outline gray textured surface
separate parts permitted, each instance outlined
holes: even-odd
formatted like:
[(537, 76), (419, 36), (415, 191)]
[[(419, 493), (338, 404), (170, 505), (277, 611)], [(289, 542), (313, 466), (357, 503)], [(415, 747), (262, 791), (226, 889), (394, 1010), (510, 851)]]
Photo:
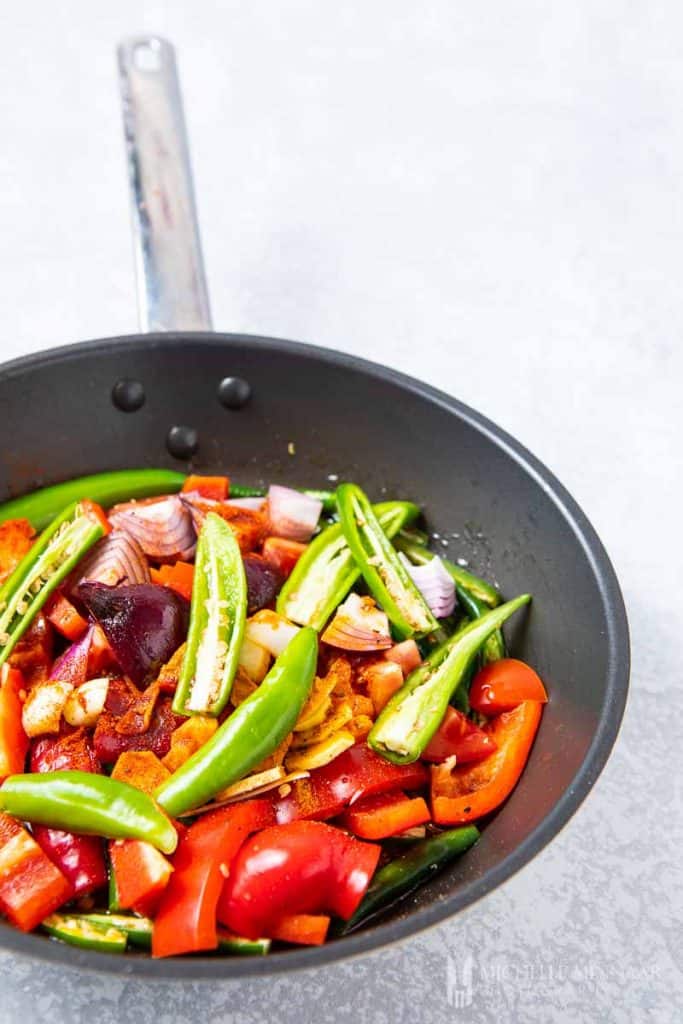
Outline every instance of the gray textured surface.
[(324, 971), (241, 985), (164, 987), (65, 973), (0, 954), (2, 1022), (272, 1021), (675, 1021), (681, 1008), (681, 802), (680, 531), (683, 213), (681, 4), (578, 0), (574, 4), (430, 2), (185, 2), (43, 3), (27, 0), (2, 12), (0, 202), (3, 357), (83, 338), (135, 329), (127, 203), (112, 49), (119, 35), (143, 29), (165, 32), (179, 45), (216, 326), (298, 338), (371, 356), (443, 386), (503, 424), (550, 465), (583, 505), (607, 544), (624, 587), (633, 629), (633, 691), (618, 746), (597, 788), (561, 836), (515, 879), (456, 920), (386, 952)]

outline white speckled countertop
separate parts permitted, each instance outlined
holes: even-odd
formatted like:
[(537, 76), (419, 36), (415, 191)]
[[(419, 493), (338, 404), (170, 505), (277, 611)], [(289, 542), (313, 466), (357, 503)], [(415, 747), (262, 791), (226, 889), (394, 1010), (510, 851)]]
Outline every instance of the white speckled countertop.
[(270, 1022), (480, 1022), (675, 1021), (683, 1001), (681, 957), (681, 803), (680, 526), (683, 333), (683, 8), (673, 0), (644, 4), (583, 0), (563, 5), (528, 0), (314, 3), (310, 0), (88, 3), (26, 1), (3, 10), (0, 73), (0, 275), (3, 358), (79, 339), (135, 330), (133, 273), (113, 46), (126, 33), (154, 29), (176, 41), (179, 51), (216, 327), (297, 338), (370, 356), (446, 388), (506, 427), (553, 469), (587, 511), (614, 560), (629, 608), (633, 645), (632, 693), (617, 748), (592, 795), (555, 842), (508, 884), (451, 922), (379, 954), (319, 971), (242, 984), (167, 986), (70, 973), (1, 954), (1, 1022)]

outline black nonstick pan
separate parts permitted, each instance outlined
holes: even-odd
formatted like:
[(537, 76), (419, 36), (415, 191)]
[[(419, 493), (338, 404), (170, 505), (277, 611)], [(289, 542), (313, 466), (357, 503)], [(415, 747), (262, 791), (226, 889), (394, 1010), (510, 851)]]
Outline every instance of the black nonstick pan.
[(372, 494), (423, 500), (429, 528), (449, 542), (449, 557), (465, 558), (475, 571), (494, 577), (507, 597), (526, 590), (534, 595), (532, 610), (508, 631), (513, 653), (532, 662), (546, 681), (551, 697), (526, 770), (513, 795), (485, 827), (480, 842), (455, 865), (372, 926), (322, 947), (278, 952), (266, 958), (189, 958), (156, 962), (143, 955), (109, 956), (75, 949), (0, 924), (0, 943), (15, 951), (74, 966), (159, 978), (231, 978), (320, 965), (401, 939), (454, 914), (493, 889), (538, 853), (559, 831), (592, 788), (615, 742), (627, 695), (629, 664), (628, 626), (618, 583), (602, 544), (579, 507), (552, 474), (510, 436), (454, 398), (387, 368), (329, 350), (277, 339), (212, 333), (172, 47), (160, 39), (146, 37), (123, 43), (119, 55), (139, 269), (141, 322), (148, 333), (78, 344), (34, 355), (0, 366), (0, 400), (5, 428), (0, 477), (0, 500), (75, 476), (128, 467), (163, 466), (208, 472), (225, 471), (242, 484), (277, 482), (323, 488), (338, 478), (355, 480)]

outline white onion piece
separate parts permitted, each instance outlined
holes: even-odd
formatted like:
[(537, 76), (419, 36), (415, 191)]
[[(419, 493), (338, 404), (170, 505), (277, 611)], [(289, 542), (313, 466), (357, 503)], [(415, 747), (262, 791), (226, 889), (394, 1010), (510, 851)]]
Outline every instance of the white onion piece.
[(268, 491), (268, 510), (271, 532), (276, 536), (301, 542), (309, 541), (318, 523), (323, 506), (321, 501), (293, 489), (272, 484)]
[(271, 655), (265, 648), (257, 644), (246, 635), (241, 645), (238, 664), (252, 681), (258, 684), (264, 679), (269, 669), (271, 661)]
[(377, 607), (372, 598), (351, 593), (344, 603), (339, 606), (334, 617), (329, 624), (321, 638), (324, 642), (339, 649), (363, 652), (368, 651), (387, 650), (393, 646), (387, 615)]
[(177, 495), (167, 497), (117, 505), (109, 512), (109, 519), (113, 526), (126, 532), (137, 541), (146, 555), (158, 562), (172, 562), (178, 560), (188, 560), (193, 557), (196, 545), (196, 536), (191, 514)]
[(122, 530), (114, 530), (98, 542), (77, 566), (71, 580), (71, 589), (84, 580), (100, 582), (108, 585), (150, 583), (150, 574), (147, 559), (139, 543), (128, 533)]
[(435, 556), (423, 566), (413, 565), (402, 552), (399, 556), (410, 576), (436, 618), (443, 618), (452, 614), (455, 607), (456, 594), (454, 581), (446, 570), (440, 558)]
[(257, 645), (263, 648), (276, 658), (280, 655), (300, 628), (275, 612), (265, 609), (258, 612), (247, 621), (244, 636)]
[(229, 505), (248, 509), (254, 511), (262, 511), (266, 502), (266, 498), (255, 496), (231, 499), (233, 498), (228, 498), (225, 503)]

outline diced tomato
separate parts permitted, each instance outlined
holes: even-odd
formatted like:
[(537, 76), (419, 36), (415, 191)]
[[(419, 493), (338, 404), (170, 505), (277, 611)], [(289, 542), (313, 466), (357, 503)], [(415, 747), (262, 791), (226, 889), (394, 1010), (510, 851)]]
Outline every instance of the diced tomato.
[(49, 622), (66, 638), (72, 641), (76, 641), (84, 635), (88, 628), (88, 622), (78, 612), (72, 603), (61, 592), (55, 592), (48, 601), (45, 608), (45, 614)]
[(23, 773), (29, 740), (22, 726), (22, 712), (23, 702), (22, 698), (25, 694), (25, 683), (21, 672), (5, 664), (0, 671), (0, 783), (9, 775)]
[(466, 764), (451, 770), (445, 764), (432, 767), (431, 795), (433, 820), (439, 824), (464, 824), (477, 819), (497, 808), (512, 792), (524, 768), (540, 722), (543, 705), (536, 701), (527, 701), (518, 705), (514, 710), (502, 713), (488, 722), (485, 729), (497, 745), (496, 751), (488, 757), (473, 764)]
[(283, 916), (271, 926), (271, 933), (269, 937), (277, 940), (294, 944), (307, 945), (322, 945), (325, 941), (331, 918), (326, 915), (296, 914)]
[(395, 662), (401, 667), (404, 677), (406, 677), (423, 662), (418, 646), (414, 639), (410, 638), (395, 645), (384, 653), (384, 657), (391, 662)]
[(512, 709), (526, 700), (547, 703), (547, 695), (543, 684), (537, 673), (528, 664), (516, 659), (506, 658), (488, 664), (479, 671), (473, 680), (469, 696), (470, 706), (475, 710), (488, 716)]
[(88, 499), (82, 499), (80, 503), (85, 515), (101, 526), (103, 530), (103, 536), (111, 532), (112, 528), (106, 514), (100, 505)]
[(232, 860), (249, 833), (273, 823), (273, 811), (269, 800), (255, 799), (245, 801), (202, 816), (181, 836), (173, 861), (174, 872), (164, 894), (155, 920), (152, 943), (152, 956), (162, 957), (217, 948), (216, 908), (226, 875), (230, 871)]
[(246, 840), (233, 860), (218, 903), (218, 919), (238, 934), (254, 939), (262, 935), (271, 935), (283, 915), (329, 913), (348, 919), (353, 914), (366, 891), (376, 867), (382, 849), (379, 845), (361, 842), (339, 829), (317, 821), (295, 821), (288, 824), (267, 828)]
[(192, 475), (187, 476), (182, 487), (182, 492), (186, 493), (193, 492), (198, 494), (205, 498), (212, 500), (223, 501), (228, 498), (230, 482), (228, 477), (224, 476), (214, 476)]
[(366, 682), (368, 694), (373, 703), (376, 716), (380, 713), (394, 694), (403, 686), (404, 680), (403, 670), (397, 662), (390, 660), (383, 660), (370, 665), (363, 672)]
[(270, 536), (264, 542), (262, 552), (264, 558), (286, 577), (290, 575), (299, 559), (306, 549), (307, 545), (301, 542)]
[(72, 896), (72, 890), (68, 881), (41, 849), (36, 842), (16, 820), (4, 814), (0, 814), (0, 910), (21, 930), (30, 931)]
[(27, 519), (15, 519), (6, 521), (0, 525), (0, 585), (8, 578), (32, 546), (35, 535), (35, 531)]
[(163, 893), (169, 883), (173, 869), (171, 864), (152, 844), (139, 840), (117, 840), (109, 843), (110, 862), (114, 880), (115, 902), (118, 909), (129, 909), (146, 916), (154, 915), (157, 909)]
[(340, 824), (360, 838), (372, 840), (380, 840), (400, 833), (417, 826), (425, 824), (431, 819), (429, 809), (423, 797), (408, 798), (403, 792), (393, 792), (368, 797), (355, 803), (347, 809), (340, 819)]
[(175, 563), (162, 565), (159, 569), (151, 569), (152, 582), (168, 587), (176, 592), (190, 602), (191, 598), (194, 576), (194, 566), (190, 563), (179, 561)]
[(285, 823), (300, 819), (312, 819), (323, 820), (337, 816), (350, 804), (361, 798), (398, 789), (415, 790), (427, 783), (427, 769), (418, 761), (408, 765), (394, 765), (372, 751), (363, 741), (349, 748), (326, 765), (311, 771), (309, 777), (292, 783), (292, 790), (286, 797), (277, 799), (274, 806), (277, 823)]
[(458, 764), (476, 761), (488, 756), (496, 750), (496, 745), (492, 735), (478, 726), (459, 710), (449, 706), (439, 726), (422, 755), (423, 760), (431, 762), (440, 762), (455, 755)]

